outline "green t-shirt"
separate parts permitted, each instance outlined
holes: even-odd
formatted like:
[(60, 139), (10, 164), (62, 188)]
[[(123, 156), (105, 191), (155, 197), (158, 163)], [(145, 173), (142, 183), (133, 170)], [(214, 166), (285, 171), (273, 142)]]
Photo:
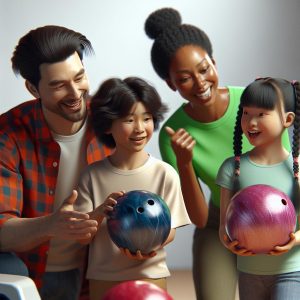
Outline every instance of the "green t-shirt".
[[(297, 211), (298, 211), (299, 196), (299, 190), (293, 177), (293, 171), (292, 167), (293, 159), (291, 153), (288, 159), (280, 163), (273, 165), (259, 165), (251, 161), (248, 153), (241, 156), (240, 165), (239, 185), (241, 189), (251, 185), (260, 184), (265, 184), (273, 186), (288, 195), (293, 202)], [(295, 246), (288, 252), (279, 256), (272, 256), (263, 254), (247, 257), (237, 256), (238, 269), (243, 272), (260, 275), (269, 275), (300, 271), (300, 246)], [(234, 158), (231, 157), (224, 162), (221, 167), (217, 176), (216, 183), (221, 186), (230, 190), (234, 189), (233, 183), (234, 165)]]
[[(176, 130), (180, 128), (185, 128), (193, 137), (196, 141), (193, 151), (193, 164), (196, 176), (208, 186), (211, 192), (211, 200), (214, 205), (220, 207), (220, 196), (219, 198), (220, 188), (215, 184), (215, 180), (219, 168), (225, 159), (233, 155), (233, 134), (235, 122), (241, 94), (244, 89), (240, 87), (228, 87), (229, 91), (230, 99), (228, 108), (223, 117), (214, 122), (206, 123), (201, 123), (193, 119), (186, 114), (183, 108), (184, 104), (167, 120), (160, 131), (159, 140), (160, 152), (163, 160), (167, 162), (177, 169), (176, 158), (171, 146), (170, 138), (163, 127), (168, 126)], [(243, 139), (243, 151), (249, 150), (252, 146), (248, 143), (247, 139)]]
[[(193, 165), (197, 177), (207, 185), (211, 192), (211, 201), (216, 207), (220, 207), (220, 188), (215, 182), (218, 170), (220, 166), (226, 158), (233, 156), (233, 135), (237, 112), (240, 101), (240, 97), (244, 89), (241, 87), (227, 87), (229, 91), (229, 105), (223, 117), (214, 122), (206, 123), (198, 122), (187, 115), (184, 110), (185, 103), (167, 120), (160, 131), (159, 138), (159, 142), (160, 152), (163, 160), (177, 169), (176, 161), (176, 157), (171, 147), (170, 138), (163, 127), (168, 126), (176, 130), (180, 128), (185, 128), (193, 137), (196, 141), (193, 151)], [(246, 138), (247, 137), (243, 137), (243, 152), (249, 151), (252, 147)], [(286, 149), (290, 150), (289, 140), (287, 131), (283, 138)]]

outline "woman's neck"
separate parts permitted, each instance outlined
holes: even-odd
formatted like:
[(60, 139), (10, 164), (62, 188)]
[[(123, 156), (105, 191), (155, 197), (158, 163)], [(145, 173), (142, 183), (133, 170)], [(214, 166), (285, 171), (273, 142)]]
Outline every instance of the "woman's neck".
[(211, 104), (206, 106), (204, 105), (198, 105), (194, 103), (190, 102), (184, 107), (185, 112), (193, 119), (202, 123), (208, 123), (216, 121), (222, 117), (223, 117), (225, 113), (227, 110), (229, 103), (229, 93), (227, 88), (219, 88), (215, 97), (215, 100), (212, 99), (212, 103)]

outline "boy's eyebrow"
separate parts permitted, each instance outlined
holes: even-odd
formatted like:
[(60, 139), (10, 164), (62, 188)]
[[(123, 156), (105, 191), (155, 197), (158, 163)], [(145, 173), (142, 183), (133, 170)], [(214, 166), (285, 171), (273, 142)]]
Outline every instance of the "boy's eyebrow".
[[(48, 85), (51, 86), (55, 86), (61, 83), (65, 82), (65, 80), (58, 80), (60, 79), (56, 80), (55, 79), (51, 81), (50, 81)], [(84, 74), (85, 73), (85, 69), (83, 68), (81, 69), (75, 74), (75, 78), (79, 76)]]
[[(149, 111), (146, 111), (142, 113), (144, 115), (149, 114), (153, 114)], [(129, 113), (125, 116), (132, 116), (135, 114), (133, 113)]]

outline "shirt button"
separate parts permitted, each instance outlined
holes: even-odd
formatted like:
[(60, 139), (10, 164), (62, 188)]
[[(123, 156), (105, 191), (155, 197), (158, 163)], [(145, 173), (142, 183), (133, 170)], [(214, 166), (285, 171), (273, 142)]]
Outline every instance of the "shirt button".
[(49, 192), (50, 195), (53, 195), (54, 194), (54, 190), (52, 189), (50, 189)]
[(55, 169), (58, 165), (58, 164), (55, 160), (52, 164)]

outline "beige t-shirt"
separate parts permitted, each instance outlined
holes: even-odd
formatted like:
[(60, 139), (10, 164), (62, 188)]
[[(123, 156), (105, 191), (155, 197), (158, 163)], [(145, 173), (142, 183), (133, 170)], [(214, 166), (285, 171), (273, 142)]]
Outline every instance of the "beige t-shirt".
[[(175, 228), (189, 224), (190, 222), (184, 203), (180, 186), (179, 176), (173, 167), (162, 161), (150, 156), (146, 163), (142, 166), (133, 170), (120, 170), (111, 165), (108, 159), (91, 164), (82, 175), (78, 189), (78, 199), (76, 205), (77, 209), (83, 211), (88, 207), (90, 212), (96, 207), (103, 203), (107, 196), (113, 192), (124, 190), (127, 192), (133, 190), (146, 190), (160, 195), (166, 202), (170, 210), (171, 216), (171, 227)], [(152, 258), (143, 261), (139, 261), (127, 258), (110, 239), (107, 229), (105, 218), (90, 246), (89, 253), (89, 260), (87, 274), (87, 279), (114, 281), (131, 280), (145, 278), (159, 278), (169, 276), (170, 274), (166, 264), (166, 254), (164, 249), (157, 250), (157, 255)]]
[[(80, 130), (73, 135), (68, 136), (64, 136), (52, 133), (54, 139), (60, 146), (61, 151), (59, 165), (55, 162), (59, 168), (55, 196), (54, 211), (60, 208), (64, 200), (71, 195), (72, 190), (77, 186), (80, 175), (87, 165), (86, 156), (86, 145), (85, 134), (87, 126), (87, 120)], [(86, 250), (87, 249), (75, 241), (67, 240), (56, 238), (52, 238), (50, 242), (50, 246), (47, 260), (46, 271), (53, 272), (65, 271), (81, 267), (84, 263)]]

